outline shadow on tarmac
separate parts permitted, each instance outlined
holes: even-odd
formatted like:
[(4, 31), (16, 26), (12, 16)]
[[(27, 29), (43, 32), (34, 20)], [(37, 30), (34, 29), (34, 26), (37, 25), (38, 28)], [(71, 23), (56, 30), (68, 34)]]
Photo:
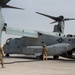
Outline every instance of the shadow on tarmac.
[(3, 64), (9, 64), (20, 63), (32, 62), (36, 62), (34, 61), (15, 61), (11, 62), (7, 62)]
[(56, 60), (52, 58), (48, 58), (48, 60), (56, 61), (66, 63), (75, 63), (75, 59), (63, 58), (64, 57), (57, 59)]
[[(5, 64), (9, 64), (20, 63), (33, 62), (43, 61), (41, 60), (36, 59), (36, 57), (24, 56), (12, 56), (8, 57), (3, 57), (9, 59), (9, 58), (14, 59), (12, 58), (21, 59), (30, 59), (32, 60), (19, 61), (14, 61), (3, 63)], [(75, 63), (75, 59), (62, 58), (56, 59), (56, 60), (52, 58), (48, 58), (48, 62), (50, 59), (50, 61), (54, 61), (66, 63)]]
[(9, 59), (9, 58), (14, 59), (12, 58), (19, 59), (32, 59), (30, 60), (26, 60), (24, 61), (25, 60), (21, 61), (17, 60), (18, 61), (12, 61), (4, 63), (4, 64), (8, 64), (21, 63), (31, 62), (35, 62), (40, 61), (34, 57), (21, 56), (11, 56), (9, 57), (4, 57), (6, 60), (6, 58)]

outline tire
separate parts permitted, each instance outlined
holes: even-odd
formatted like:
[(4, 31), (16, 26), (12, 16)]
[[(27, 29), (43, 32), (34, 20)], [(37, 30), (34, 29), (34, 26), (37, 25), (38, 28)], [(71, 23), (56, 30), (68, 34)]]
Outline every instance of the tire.
[(40, 56), (35, 57), (39, 60), (42, 60), (43, 58), (41, 54)]
[(55, 60), (59, 58), (59, 56), (55, 55), (53, 57)]
[(7, 57), (9, 57), (9, 54), (4, 55)]

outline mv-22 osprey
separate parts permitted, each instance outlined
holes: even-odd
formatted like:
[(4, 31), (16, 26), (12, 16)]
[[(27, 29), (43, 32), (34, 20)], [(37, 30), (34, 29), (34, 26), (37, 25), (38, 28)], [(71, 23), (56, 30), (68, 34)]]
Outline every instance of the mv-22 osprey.
[[(48, 50), (48, 56), (53, 56), (54, 59), (60, 58), (58, 57), (61, 56), (69, 58), (74, 58), (73, 53), (75, 49), (75, 37), (71, 35), (64, 36), (64, 22), (68, 20), (75, 20), (75, 18), (64, 18), (63, 16), (55, 17), (44, 14), (37, 12), (36, 13), (50, 18), (56, 21), (52, 22), (52, 23), (59, 22), (57, 23), (59, 24), (54, 26), (54, 31), (51, 33), (39, 31), (36, 31), (32, 30), (34, 31), (19, 29), (15, 29), (7, 26), (6, 23), (4, 23), (2, 18), (1, 18), (0, 19), (1, 19), (0, 22), (0, 32), (2, 35), (2, 31), (4, 31), (8, 34), (19, 35), (23, 37), (19, 38), (10, 38), (6, 40), (6, 42), (3, 47), (4, 51), (7, 57), (8, 56), (10, 55), (8, 54), (20, 54), (31, 55), (35, 55), (37, 57), (41, 58), (42, 56), (42, 45), (46, 45), (46, 46)], [(11, 7), (5, 4), (11, 0), (0, 0), (2, 5), (0, 5), (1, 7), (0, 6), (0, 11), (1, 12), (1, 8), (4, 7)], [(0, 16), (2, 17), (2, 16), (0, 12)], [(14, 8), (16, 8), (15, 6)], [(6, 5), (3, 5), (4, 4)], [(1, 38), (1, 35), (0, 36)]]

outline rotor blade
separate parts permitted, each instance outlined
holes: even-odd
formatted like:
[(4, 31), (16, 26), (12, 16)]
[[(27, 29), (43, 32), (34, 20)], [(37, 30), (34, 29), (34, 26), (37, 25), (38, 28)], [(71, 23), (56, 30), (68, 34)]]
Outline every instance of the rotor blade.
[(55, 22), (51, 22), (50, 24), (56, 23), (58, 21), (53, 21)]
[(75, 20), (75, 18), (65, 18), (64, 21), (73, 20)]
[(11, 0), (0, 0), (0, 4), (1, 3), (5, 4), (9, 2)]
[(57, 20), (57, 17), (55, 17), (48, 15), (42, 13), (36, 12), (38, 14), (45, 16), (54, 20)]
[(3, 6), (3, 8), (11, 8), (16, 9), (25, 10), (22, 8), (20, 8), (8, 5), (4, 5), (6, 6)]

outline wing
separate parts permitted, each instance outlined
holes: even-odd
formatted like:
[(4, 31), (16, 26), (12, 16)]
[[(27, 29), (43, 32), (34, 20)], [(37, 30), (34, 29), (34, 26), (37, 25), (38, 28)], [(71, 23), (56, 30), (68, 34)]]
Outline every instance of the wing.
[(8, 34), (15, 35), (28, 37), (34, 38), (38, 38), (38, 33), (35, 31), (27, 30), (19, 29), (8, 27), (7, 26), (5, 31), (7, 35)]

